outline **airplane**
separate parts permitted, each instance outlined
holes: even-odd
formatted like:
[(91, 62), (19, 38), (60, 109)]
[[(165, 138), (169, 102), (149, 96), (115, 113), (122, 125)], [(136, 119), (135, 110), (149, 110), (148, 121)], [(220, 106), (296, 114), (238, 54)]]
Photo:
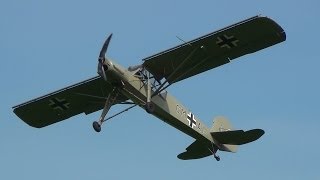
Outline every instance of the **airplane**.
[[(212, 128), (209, 128), (187, 108), (174, 97), (167, 92), (167, 88), (176, 83), (209, 70), (226, 64), (237, 58), (277, 44), (286, 40), (286, 34), (282, 27), (270, 18), (258, 15), (239, 22), (177, 46), (143, 59), (141, 64), (125, 68), (105, 56), (112, 37), (111, 33), (104, 43), (98, 58), (97, 76), (13, 107), (13, 111), (19, 118), (32, 127), (41, 128), (67, 119), (73, 116), (83, 113), (87, 115), (97, 111), (102, 110), (100, 118), (93, 122), (93, 129), (99, 133), (103, 124), (108, 120), (136, 106), (140, 107), (161, 120), (195, 139), (193, 143), (183, 152), (176, 157), (183, 160), (197, 159), (209, 156), (213, 156), (216, 160), (221, 161), (216, 151), (236, 152), (239, 146), (259, 139), (264, 133), (263, 129), (242, 130), (234, 129), (229, 121), (221, 116), (214, 119)], [(107, 118), (106, 117), (109, 109), (116, 104), (127, 104), (131, 106)]]

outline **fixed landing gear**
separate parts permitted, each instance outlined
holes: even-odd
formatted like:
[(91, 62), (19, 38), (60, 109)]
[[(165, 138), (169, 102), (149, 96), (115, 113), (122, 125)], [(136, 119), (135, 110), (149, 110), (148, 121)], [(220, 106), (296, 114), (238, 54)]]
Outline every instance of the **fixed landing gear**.
[(118, 94), (119, 96), (119, 92), (115, 87), (110, 94), (109, 94), (104, 106), (102, 113), (98, 121), (94, 121), (92, 125), (93, 125), (93, 127), (96, 132), (100, 132), (101, 131), (101, 127), (103, 122), (107, 120), (104, 119), (108, 112), (110, 108), (117, 99)]
[(145, 106), (146, 112), (147, 112), (151, 114), (154, 112), (155, 108), (153, 103), (151, 102), (147, 102)]
[(215, 154), (213, 155), (216, 160), (219, 161), (220, 161), (220, 157), (217, 155)]
[(111, 116), (106, 119), (104, 119), (101, 117), (99, 121), (94, 121), (92, 125), (93, 125), (93, 127), (96, 132), (100, 132), (101, 131), (101, 127), (103, 123), (104, 122), (113, 118), (116, 116), (117, 116), (127, 111), (136, 106), (137, 106), (137, 104), (133, 104), (133, 105), (123, 110), (118, 113), (115, 114)]
[(210, 150), (212, 154), (217, 161), (220, 161), (220, 157), (216, 154), (218, 150), (218, 147), (212, 143), (212, 149), (209, 148), (209, 152)]
[(147, 100), (145, 106), (145, 108), (146, 112), (151, 114), (153, 113), (155, 109), (154, 105), (151, 100), (152, 96), (151, 91), (150, 73), (148, 73), (147, 76)]
[(101, 126), (102, 122), (94, 121), (92, 125), (93, 125), (93, 128), (96, 132), (100, 132), (101, 130)]

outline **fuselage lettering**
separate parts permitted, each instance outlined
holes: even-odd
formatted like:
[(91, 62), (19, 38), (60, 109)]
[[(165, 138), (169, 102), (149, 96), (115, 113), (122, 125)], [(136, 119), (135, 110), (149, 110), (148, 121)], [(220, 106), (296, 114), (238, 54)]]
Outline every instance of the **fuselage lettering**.
[(186, 117), (186, 112), (178, 103), (176, 106), (176, 113), (180, 116), (182, 117)]

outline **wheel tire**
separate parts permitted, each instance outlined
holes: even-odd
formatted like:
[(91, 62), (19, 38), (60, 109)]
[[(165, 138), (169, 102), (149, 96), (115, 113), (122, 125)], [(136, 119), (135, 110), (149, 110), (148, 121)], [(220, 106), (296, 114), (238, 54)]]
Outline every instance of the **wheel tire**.
[(96, 121), (94, 121), (92, 125), (93, 125), (93, 127), (96, 132), (100, 132), (101, 130), (101, 125)]
[(220, 157), (218, 155), (216, 158), (217, 161), (220, 161)]
[(152, 113), (154, 112), (155, 108), (153, 103), (151, 102), (147, 102), (146, 107), (146, 111), (151, 114)]

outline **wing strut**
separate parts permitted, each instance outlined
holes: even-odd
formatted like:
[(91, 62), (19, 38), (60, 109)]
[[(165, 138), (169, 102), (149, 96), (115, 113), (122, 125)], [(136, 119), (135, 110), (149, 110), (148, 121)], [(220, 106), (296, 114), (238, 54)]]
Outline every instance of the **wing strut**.
[[(178, 66), (166, 79), (156, 90), (152, 95), (151, 97), (152, 97), (158, 94), (164, 90), (164, 89), (168, 88), (171, 84), (167, 84), (171, 78), (175, 75), (176, 72), (181, 69), (186, 62), (188, 62), (189, 58), (190, 60), (191, 58), (199, 48), (195, 48), (194, 50), (190, 52), (190, 53)], [(203, 47), (204, 46), (199, 47), (202, 49)]]
[[(182, 77), (187, 74), (193, 70), (206, 61), (210, 58), (209, 56), (203, 59), (194, 66), (186, 71), (182, 74), (177, 77), (176, 79), (178, 79)], [(171, 82), (174, 83), (174, 82), (175, 81)]]
[(148, 71), (147, 76), (147, 103), (150, 103), (151, 101), (151, 85), (150, 78), (150, 74)]

